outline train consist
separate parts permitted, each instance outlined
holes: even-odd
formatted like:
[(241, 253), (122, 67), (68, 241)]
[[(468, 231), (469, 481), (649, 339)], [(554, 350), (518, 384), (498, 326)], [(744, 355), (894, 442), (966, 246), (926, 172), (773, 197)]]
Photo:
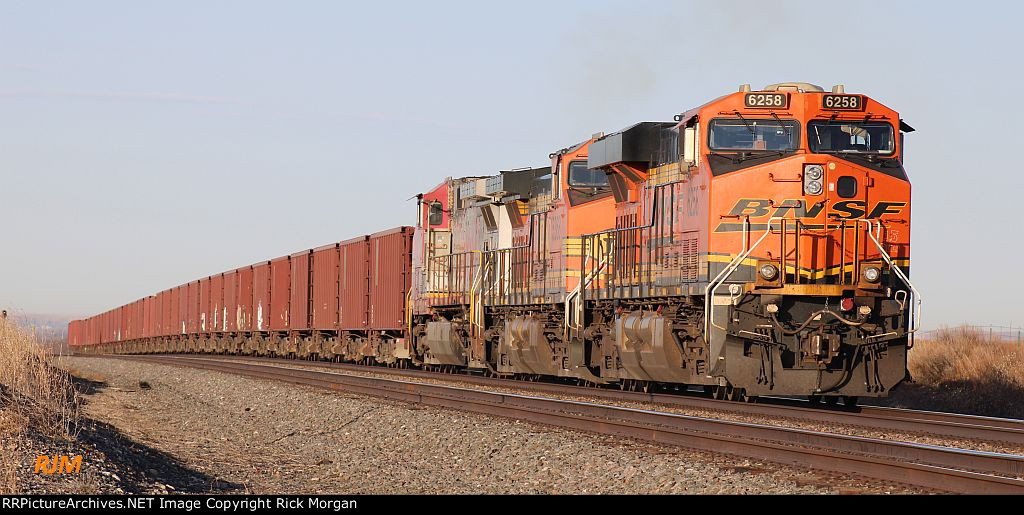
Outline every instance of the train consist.
[(206, 277), (69, 325), (69, 344), (85, 352), (118, 353), (197, 352), (287, 356), (430, 368), (529, 378), (556, 377), (630, 389), (702, 387), (720, 398), (740, 400), (766, 395), (803, 395), (830, 402), (885, 395), (907, 378), (906, 360), (920, 316), (920, 296), (909, 280), (911, 187), (903, 165), (905, 133), (913, 131), (895, 111), (866, 96), (802, 83), (783, 83), (754, 91), (748, 86), (662, 122), (642, 122), (613, 134), (600, 134), (550, 154), (550, 165), (477, 177), (449, 178), (419, 197), (416, 224), (297, 253)]

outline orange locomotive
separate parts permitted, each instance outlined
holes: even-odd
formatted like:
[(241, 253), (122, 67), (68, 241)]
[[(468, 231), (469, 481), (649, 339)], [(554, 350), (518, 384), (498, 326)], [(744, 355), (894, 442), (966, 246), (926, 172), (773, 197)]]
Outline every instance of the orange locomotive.
[(787, 82), (752, 91), (747, 87), (677, 116), (675, 122), (644, 122), (611, 135), (601, 135), (551, 155), (551, 168), (505, 172), (495, 177), (450, 179), (423, 197), (413, 247), (413, 276), (409, 322), (413, 360), (429, 366), (470, 367), (501, 375), (557, 376), (625, 387), (701, 385), (719, 397), (741, 399), (764, 395), (806, 395), (828, 401), (886, 394), (906, 378), (906, 354), (918, 323), (920, 297), (909, 280), (910, 185), (903, 166), (903, 134), (912, 131), (894, 111), (863, 95), (847, 95), (839, 85), (830, 92), (809, 84)]

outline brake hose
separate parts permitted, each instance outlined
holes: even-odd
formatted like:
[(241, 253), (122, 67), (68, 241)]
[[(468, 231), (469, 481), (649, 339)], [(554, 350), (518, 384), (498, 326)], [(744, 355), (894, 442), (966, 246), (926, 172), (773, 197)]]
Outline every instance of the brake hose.
[(803, 330), (820, 315), (825, 314), (829, 314), (841, 322), (852, 327), (859, 327), (865, 324), (867, 321), (857, 322), (851, 321), (834, 312), (827, 308), (812, 313), (809, 318), (796, 329), (791, 331), (784, 328), (784, 326), (778, 321), (775, 313), (769, 313), (770, 318), (775, 325), (780, 328), (784, 335), (789, 336), (795, 335)]

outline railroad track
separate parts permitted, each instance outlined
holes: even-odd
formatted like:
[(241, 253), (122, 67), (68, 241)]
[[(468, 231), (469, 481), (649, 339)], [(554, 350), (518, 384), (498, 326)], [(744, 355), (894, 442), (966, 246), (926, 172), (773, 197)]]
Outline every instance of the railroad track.
[[(543, 394), (599, 399), (617, 402), (644, 403), (676, 408), (711, 410), (750, 416), (760, 416), (825, 424), (830, 424), (991, 442), (998, 442), (1024, 446), (1024, 421), (1020, 420), (936, 412), (869, 406), (858, 406), (852, 409), (819, 405), (812, 407), (808, 402), (778, 398), (766, 398), (763, 403), (750, 404), (677, 393), (653, 393), (635, 392), (604, 388), (591, 388), (564, 384), (493, 378), (410, 369), (395, 369), (383, 367), (319, 361), (302, 361), (242, 356), (224, 356), (232, 360), (257, 363), (286, 363), (330, 369), (372, 373), (419, 379), (433, 379), (482, 386), (511, 388)], [(216, 359), (215, 355), (188, 355), (197, 359)], [(183, 355), (158, 355), (178, 358)]]
[[(118, 356), (125, 359), (203, 369), (287, 382), (396, 400), (512, 418), (571, 429), (708, 451), (726, 453), (773, 462), (863, 476), (949, 492), (984, 494), (1024, 494), (1024, 456), (985, 452), (716, 419), (593, 403), (488, 391), (470, 388), (350, 374), (340, 370), (314, 370), (289, 367), (279, 361), (275, 363), (188, 356), (151, 356)], [(647, 402), (660, 402), (660, 394), (639, 394), (653, 397)]]

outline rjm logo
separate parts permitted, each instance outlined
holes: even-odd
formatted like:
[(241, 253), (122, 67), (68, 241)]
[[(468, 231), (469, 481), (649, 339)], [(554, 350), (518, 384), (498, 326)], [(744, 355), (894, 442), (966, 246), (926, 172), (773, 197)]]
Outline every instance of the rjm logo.
[(55, 456), (51, 457), (43, 455), (37, 457), (34, 473), (51, 475), (56, 473), (63, 474), (79, 473), (82, 461), (82, 456), (78, 455), (71, 459), (65, 455)]

